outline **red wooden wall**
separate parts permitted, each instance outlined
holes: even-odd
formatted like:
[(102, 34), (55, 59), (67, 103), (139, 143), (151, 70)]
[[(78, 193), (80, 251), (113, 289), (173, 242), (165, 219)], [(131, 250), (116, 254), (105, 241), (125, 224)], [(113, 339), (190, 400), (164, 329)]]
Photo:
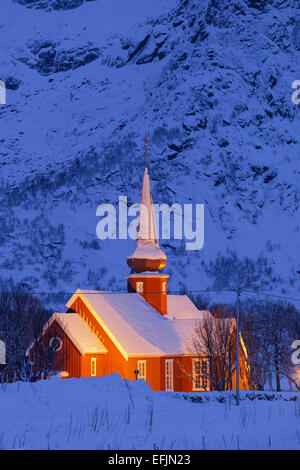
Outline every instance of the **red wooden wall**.
[[(67, 371), (71, 377), (81, 377), (81, 354), (74, 345), (64, 331), (57, 322), (58, 321), (54, 320), (44, 334), (42, 338), (42, 342), (44, 345), (48, 345), (51, 338), (53, 337), (57, 337), (61, 338), (62, 342), (62, 346), (60, 350), (56, 353), (55, 357), (54, 366), (55, 370), (60, 371)], [(32, 357), (34, 357), (35, 348), (31, 352)]]

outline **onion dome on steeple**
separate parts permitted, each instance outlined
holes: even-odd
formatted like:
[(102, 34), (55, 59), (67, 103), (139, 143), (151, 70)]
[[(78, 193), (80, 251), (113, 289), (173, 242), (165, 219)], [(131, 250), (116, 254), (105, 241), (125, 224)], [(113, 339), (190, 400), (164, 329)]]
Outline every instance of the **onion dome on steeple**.
[(149, 155), (147, 152), (148, 148), (148, 139), (146, 134), (145, 139), (145, 151), (144, 155), (145, 161), (145, 168), (143, 180), (141, 199), (140, 206), (139, 223), (137, 228), (136, 247), (132, 255), (127, 257), (127, 263), (134, 273), (149, 272), (147, 271), (154, 272), (161, 271), (167, 263), (167, 258), (164, 252), (160, 248), (158, 241), (151, 189), (149, 174), (146, 160)]

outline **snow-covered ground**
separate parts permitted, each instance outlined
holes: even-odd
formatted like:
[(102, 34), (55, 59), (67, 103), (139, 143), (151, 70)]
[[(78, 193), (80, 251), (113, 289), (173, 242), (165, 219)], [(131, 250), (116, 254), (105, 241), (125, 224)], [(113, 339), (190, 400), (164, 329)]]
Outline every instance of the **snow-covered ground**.
[(216, 392), (198, 394), (201, 398), (201, 403), (190, 400), (197, 395), (166, 392), (153, 392), (144, 381), (124, 382), (117, 373), (103, 378), (73, 379), (64, 380), (57, 378), (36, 383), (18, 383), (0, 386), (0, 449), (7, 449), (182, 449), (186, 450), (199, 449), (300, 449), (300, 394), (284, 392), (280, 394), (271, 392), (242, 392), (242, 400), (239, 409), (235, 404), (233, 394)]

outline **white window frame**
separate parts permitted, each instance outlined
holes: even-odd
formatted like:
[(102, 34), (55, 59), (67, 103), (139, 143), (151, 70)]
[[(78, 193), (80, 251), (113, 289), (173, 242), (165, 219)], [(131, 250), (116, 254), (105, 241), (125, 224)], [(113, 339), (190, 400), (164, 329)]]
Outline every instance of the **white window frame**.
[[(138, 375), (138, 379), (144, 379), (146, 382), (146, 360), (139, 360), (138, 363), (138, 369), (139, 373)], [(143, 375), (141, 372), (142, 370), (144, 373)]]
[[(209, 362), (207, 358), (193, 358), (192, 361), (192, 366), (193, 372), (192, 370), (193, 378), (193, 386), (192, 390), (195, 391), (201, 391), (210, 390), (210, 386), (208, 378), (201, 376), (201, 370), (205, 362), (207, 370), (208, 372), (209, 368)], [(200, 373), (196, 371), (196, 364), (200, 362)], [(198, 376), (199, 379), (196, 383), (196, 378)]]
[(144, 291), (144, 282), (142, 281), (137, 281), (136, 284), (136, 292), (139, 293), (143, 293)]
[(93, 357), (91, 359), (91, 377), (93, 376), (97, 376), (97, 359)]
[(174, 391), (174, 363), (173, 359), (166, 359), (165, 362), (165, 390), (168, 391)]

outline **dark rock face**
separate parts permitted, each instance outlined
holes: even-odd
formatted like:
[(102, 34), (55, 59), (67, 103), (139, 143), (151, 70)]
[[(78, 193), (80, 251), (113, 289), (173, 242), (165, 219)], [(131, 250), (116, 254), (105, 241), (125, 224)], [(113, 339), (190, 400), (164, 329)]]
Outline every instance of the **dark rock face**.
[(76, 8), (82, 5), (86, 1), (96, 1), (94, 0), (15, 0), (20, 4), (30, 8), (40, 9), (48, 11), (55, 10), (68, 10)]
[(10, 76), (7, 77), (3, 79), (5, 83), (6, 89), (11, 90), (16, 90), (20, 87), (21, 81), (14, 77)]
[(232, 6), (225, 0), (210, 0), (207, 8), (205, 20), (208, 25), (212, 24), (219, 27), (229, 27), (230, 23), (227, 11)]
[(62, 49), (56, 44), (49, 42), (35, 42), (29, 46), (29, 47), (34, 57), (34, 62), (28, 58), (20, 58), (19, 60), (27, 64), (30, 68), (37, 69), (40, 74), (44, 75), (71, 70), (85, 65), (95, 60), (99, 57), (100, 53), (99, 49), (90, 45), (84, 46), (79, 48), (67, 50)]
[(144, 50), (150, 37), (149, 33), (148, 35), (145, 36), (145, 37), (141, 42), (136, 45), (132, 51), (133, 52), (130, 52), (128, 57), (128, 61), (130, 61)]
[(196, 43), (196, 41), (200, 40), (202, 41), (208, 37), (209, 33), (206, 31), (204, 22), (200, 21), (199, 21), (195, 31), (192, 35), (190, 39), (191, 43)]
[(168, 40), (169, 36), (166, 32), (155, 32), (154, 30), (153, 34), (146, 34), (144, 38), (137, 43), (133, 41), (127, 43), (121, 38), (122, 49), (128, 49), (128, 54), (127, 63), (135, 63), (138, 65), (149, 63), (155, 60), (161, 60), (168, 54), (170, 49), (168, 44)]
[(295, 47), (299, 50), (300, 50), (300, 20), (297, 20), (294, 27), (293, 32), (293, 42)]
[(264, 11), (267, 5), (273, 2), (271, 1), (273, 0), (246, 0), (247, 5), (251, 8), (258, 9), (256, 10)]

